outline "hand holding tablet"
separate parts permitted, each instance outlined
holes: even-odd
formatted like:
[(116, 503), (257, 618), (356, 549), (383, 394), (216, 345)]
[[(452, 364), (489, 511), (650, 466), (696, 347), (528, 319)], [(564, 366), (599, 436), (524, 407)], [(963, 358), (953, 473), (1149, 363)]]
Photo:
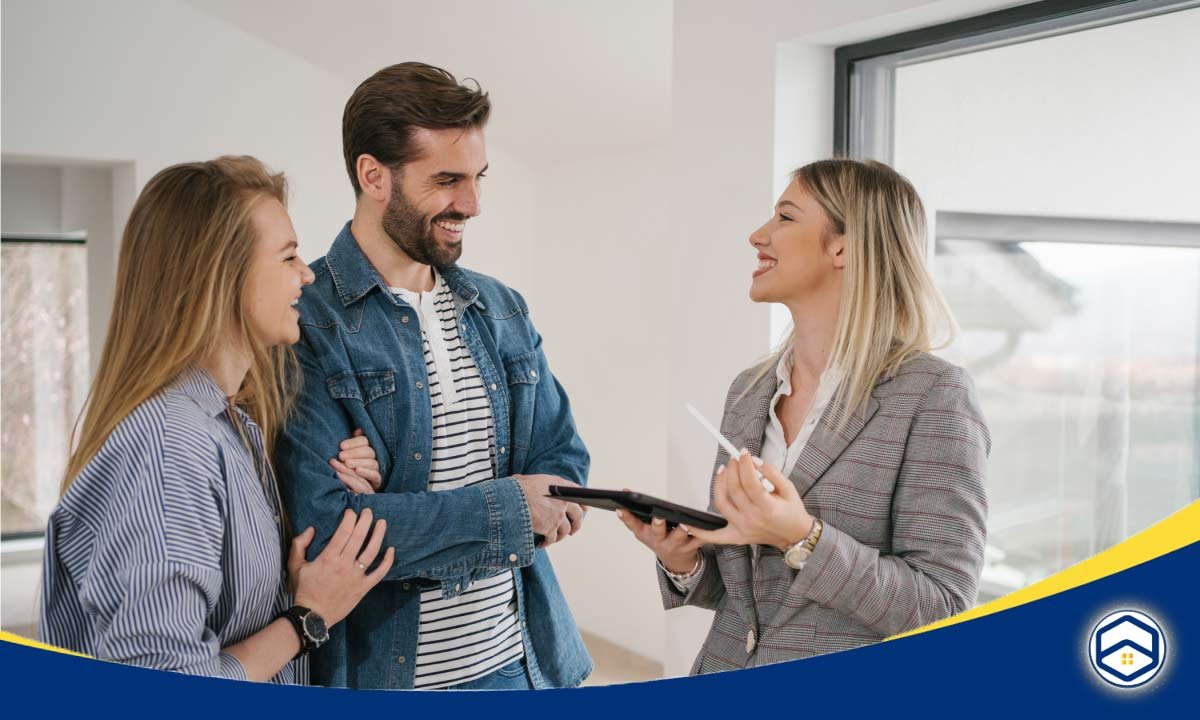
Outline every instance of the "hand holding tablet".
[(727, 526), (727, 520), (719, 515), (690, 508), (637, 492), (608, 490), (571, 486), (557, 486), (550, 486), (548, 496), (606, 510), (625, 510), (643, 522), (650, 522), (655, 518), (663, 519), (670, 529), (680, 524), (705, 530), (716, 530)]
[[(637, 492), (596, 489), (574, 486), (550, 486), (548, 496), (606, 510), (625, 510), (643, 522), (649, 523), (655, 518), (664, 519), (669, 529), (679, 525), (705, 530), (718, 530), (727, 526), (727, 520), (719, 515), (687, 507)], [(734, 460), (743, 454), (712, 425), (690, 404), (685, 404), (686, 408), (705, 429), (709, 431)], [(756, 471), (758, 479), (767, 493), (775, 493), (775, 487), (762, 473)]]

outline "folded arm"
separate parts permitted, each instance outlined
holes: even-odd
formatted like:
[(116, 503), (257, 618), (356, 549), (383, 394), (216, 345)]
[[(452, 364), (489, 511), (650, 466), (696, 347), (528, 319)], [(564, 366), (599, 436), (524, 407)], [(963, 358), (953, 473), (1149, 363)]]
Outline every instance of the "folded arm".
[[(347, 507), (357, 513), (370, 507), (375, 517), (388, 521), (383, 546), (395, 548), (395, 562), (385, 579), (424, 578), (441, 581), (444, 593), (452, 594), (454, 585), (464, 586), (473, 575), (532, 564), (534, 549), (530, 516), (522, 489), (513, 477), (496, 478), (468, 487), (445, 491), (359, 494), (349, 491), (327, 461), (338, 455), (339, 443), (356, 429), (345, 409), (326, 390), (325, 375), (303, 339), (296, 347), (305, 386), (277, 443), (276, 459), (285, 500), (295, 528), (315, 527), (315, 538), (308, 552), (311, 559), (324, 548)], [(381, 439), (371, 427), (365, 427), (368, 439), (378, 448)]]

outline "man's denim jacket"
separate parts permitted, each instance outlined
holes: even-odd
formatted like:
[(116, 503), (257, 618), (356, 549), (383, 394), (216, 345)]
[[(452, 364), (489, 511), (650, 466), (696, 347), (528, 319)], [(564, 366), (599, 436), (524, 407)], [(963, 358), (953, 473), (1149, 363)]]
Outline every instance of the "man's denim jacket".
[[(316, 527), (309, 559), (323, 550), (347, 507), (357, 512), (367, 508), (388, 523), (383, 547), (395, 547), (395, 561), (385, 580), (368, 593), (346, 620), (330, 629), (330, 641), (312, 657), (312, 679), (317, 684), (362, 688), (412, 688), (414, 681), (421, 590), (440, 588), (443, 598), (458, 595), (469, 583), (514, 568), (527, 663), (535, 688), (578, 686), (593, 668), (544, 550), (536, 549), (527, 504), (514, 474), (552, 474), (584, 485), (590, 457), (575, 427), (564, 390), (550, 372), (523, 297), (494, 279), (453, 266), (440, 269), (454, 296), (462, 336), (488, 389), (495, 429), (496, 478), (469, 487), (437, 492), (428, 490), (432, 439), (432, 419), (420, 325), (415, 310), (395, 297), (359, 249), (347, 223), (326, 256), (312, 264), (316, 281), (304, 289), (300, 305), (302, 338), (295, 347), (304, 378), (299, 398), (277, 443), (276, 458), (283, 494), (294, 528)], [(344, 487), (327, 462), (356, 428), (362, 428), (378, 458), (383, 485), (376, 494), (353, 494)]]

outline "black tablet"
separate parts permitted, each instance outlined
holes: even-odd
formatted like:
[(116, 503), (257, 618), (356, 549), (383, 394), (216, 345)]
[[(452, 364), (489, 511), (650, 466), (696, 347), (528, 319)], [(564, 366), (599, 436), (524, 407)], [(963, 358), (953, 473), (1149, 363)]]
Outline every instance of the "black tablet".
[(624, 509), (644, 522), (649, 522), (653, 518), (662, 518), (671, 529), (680, 524), (705, 530), (716, 530), (727, 526), (727, 520), (719, 515), (694, 509), (635, 492), (596, 489), (583, 487), (554, 485), (549, 488), (551, 497), (567, 500), (591, 507), (609, 510)]

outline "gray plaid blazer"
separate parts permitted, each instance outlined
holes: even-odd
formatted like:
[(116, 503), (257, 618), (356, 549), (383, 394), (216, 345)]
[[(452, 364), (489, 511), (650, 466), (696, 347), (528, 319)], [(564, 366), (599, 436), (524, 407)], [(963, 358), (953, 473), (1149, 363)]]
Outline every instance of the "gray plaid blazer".
[[(812, 557), (801, 572), (790, 569), (777, 548), (763, 547), (754, 571), (749, 546), (706, 546), (703, 551), (706, 569), (690, 592), (682, 594), (660, 568), (658, 575), (665, 608), (693, 605), (716, 611), (712, 626), (691, 673), (696, 674), (745, 668), (857, 647), (955, 614), (974, 605), (983, 560), (986, 530), (985, 462), (991, 443), (971, 379), (963, 369), (923, 352), (906, 362), (894, 376), (880, 379), (866, 408), (852, 416), (841, 434), (834, 433), (834, 421), (843, 407), (830, 402), (790, 475), (810, 513), (824, 521), (823, 534)], [(726, 401), (720, 430), (737, 446), (759, 454), (778, 378), (770, 371), (751, 386), (757, 369), (751, 368), (735, 379)], [(719, 450), (713, 470), (728, 461), (728, 454)]]

